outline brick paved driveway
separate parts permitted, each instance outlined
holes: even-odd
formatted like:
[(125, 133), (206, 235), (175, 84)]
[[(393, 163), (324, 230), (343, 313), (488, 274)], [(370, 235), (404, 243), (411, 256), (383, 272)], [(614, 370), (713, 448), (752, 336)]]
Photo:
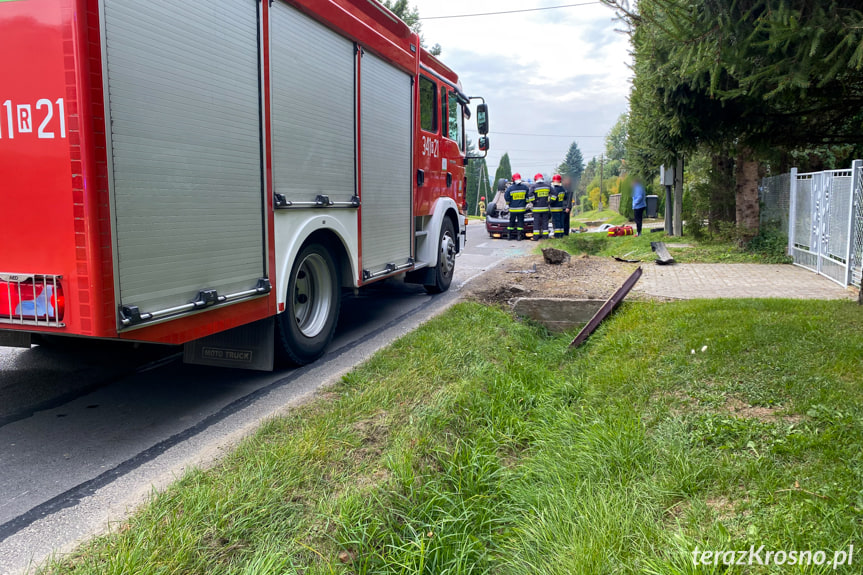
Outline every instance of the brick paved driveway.
[(654, 296), (683, 299), (708, 298), (783, 298), (806, 299), (846, 299), (854, 297), (854, 293), (823, 277), (799, 267), (791, 265), (733, 264), (676, 264), (664, 267), (649, 262), (643, 266), (644, 274), (635, 287), (634, 291)]

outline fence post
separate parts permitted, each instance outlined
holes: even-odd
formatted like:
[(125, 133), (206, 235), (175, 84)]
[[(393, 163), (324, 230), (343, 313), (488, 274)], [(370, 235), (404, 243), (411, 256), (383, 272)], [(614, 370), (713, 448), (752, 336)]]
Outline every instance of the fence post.
[(846, 261), (846, 277), (845, 286), (851, 285), (853, 272), (852, 261), (852, 250), (855, 243), (855, 239), (856, 227), (854, 219), (855, 215), (855, 198), (857, 194), (857, 188), (861, 185), (860, 178), (860, 172), (863, 167), (863, 160), (857, 159), (852, 162), (852, 170), (851, 189), (849, 205), (848, 230), (848, 242), (845, 261)]
[(796, 211), (796, 200), (797, 178), (798, 168), (795, 167), (790, 170), (790, 176), (789, 207), (789, 220), (788, 227), (789, 231), (788, 236), (788, 255), (793, 257), (794, 236)]

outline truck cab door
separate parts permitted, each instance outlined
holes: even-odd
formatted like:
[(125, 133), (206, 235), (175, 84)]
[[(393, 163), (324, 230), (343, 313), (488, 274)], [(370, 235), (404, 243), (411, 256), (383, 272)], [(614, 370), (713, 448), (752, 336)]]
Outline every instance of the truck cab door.
[[(465, 201), (466, 193), (464, 180), (465, 172), (463, 158), (466, 151), (466, 145), (464, 133), (464, 117), (462, 105), (455, 94), (451, 89), (446, 89), (447, 96), (446, 104), (443, 108), (442, 168), (444, 181), (444, 190), (442, 194), (453, 198), (460, 208)], [(441, 92), (443, 97), (444, 89), (442, 88)]]
[(439, 197), (443, 178), (441, 140), (441, 126), (446, 123), (440, 112), (445, 108), (440, 103), (440, 93), (437, 81), (425, 75), (420, 75), (418, 86), (418, 138), (415, 157), (416, 177), (415, 216), (431, 215), (435, 199)]

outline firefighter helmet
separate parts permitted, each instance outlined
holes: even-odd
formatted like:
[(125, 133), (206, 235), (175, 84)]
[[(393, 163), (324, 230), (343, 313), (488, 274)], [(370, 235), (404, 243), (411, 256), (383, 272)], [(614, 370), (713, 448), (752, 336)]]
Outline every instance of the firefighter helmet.
[(522, 178), (520, 174), (518, 173), (514, 173), (512, 176), (512, 181), (517, 183), (521, 181)]
[(543, 174), (539, 173), (538, 173), (534, 176), (534, 180), (536, 181), (540, 181), (543, 180)]
[(558, 183), (562, 182), (562, 178), (560, 174), (556, 174), (552, 177), (552, 181), (556, 183)]

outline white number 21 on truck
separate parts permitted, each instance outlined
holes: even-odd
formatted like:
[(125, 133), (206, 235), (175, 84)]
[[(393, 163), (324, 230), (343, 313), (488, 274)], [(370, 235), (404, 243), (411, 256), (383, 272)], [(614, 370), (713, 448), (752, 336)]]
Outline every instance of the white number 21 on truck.
[(34, 334), (184, 344), (188, 361), (271, 370), (274, 353), (302, 365), (320, 357), (333, 336), (343, 288), (359, 288), (398, 274), (437, 293), (450, 287), (456, 255), (464, 246), (467, 149), (464, 122), (475, 108), (481, 151), (488, 149), (488, 109), (483, 99), (466, 97), (456, 74), (422, 48), (418, 36), (375, 0), (150, 0), (20, 0), (0, 2), (0, 235), (0, 345), (29, 345)]

